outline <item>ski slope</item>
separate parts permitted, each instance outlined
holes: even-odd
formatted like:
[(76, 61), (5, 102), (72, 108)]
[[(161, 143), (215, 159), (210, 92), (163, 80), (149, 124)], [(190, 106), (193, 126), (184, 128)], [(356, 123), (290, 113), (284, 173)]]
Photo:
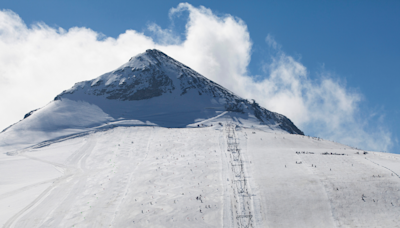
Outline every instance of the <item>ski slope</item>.
[(361, 151), (334, 142), (276, 131), (263, 131), (253, 128), (246, 128), (224, 123), (201, 128), (166, 128), (154, 126), (123, 126), (96, 130), (74, 137), (62, 138), (40, 145), (0, 155), (0, 226), (7, 227), (304, 227), (400, 227), (400, 155)]

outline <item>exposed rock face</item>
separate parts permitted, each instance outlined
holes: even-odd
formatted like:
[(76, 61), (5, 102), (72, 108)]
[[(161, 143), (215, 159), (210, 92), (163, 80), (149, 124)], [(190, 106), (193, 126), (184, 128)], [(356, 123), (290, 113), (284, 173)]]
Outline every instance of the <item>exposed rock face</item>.
[(24, 119), (25, 119), (30, 116), (36, 111), (39, 109), (36, 109), (29, 112), (30, 113), (25, 114)]

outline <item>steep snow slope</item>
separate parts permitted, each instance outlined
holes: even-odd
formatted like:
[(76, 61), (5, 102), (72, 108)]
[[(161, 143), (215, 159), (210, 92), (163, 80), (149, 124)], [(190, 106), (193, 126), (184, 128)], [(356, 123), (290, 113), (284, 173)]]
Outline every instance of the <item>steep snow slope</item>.
[(252, 126), (269, 131), (271, 130), (284, 131), (295, 134), (303, 134), (289, 119), (280, 114), (269, 111), (261, 107), (254, 101), (249, 101), (239, 97), (231, 92), (157, 50), (147, 50), (146, 52), (130, 59), (130, 61), (117, 69), (92, 80), (76, 83), (72, 88), (61, 93), (55, 99), (43, 108), (28, 113), (23, 120), (4, 130), (0, 135), (0, 150), (5, 151), (18, 144), (22, 147), (63, 136), (86, 131), (96, 128), (109, 127), (105, 125), (151, 126), (174, 127), (197, 127), (200, 123), (204, 125), (210, 125), (229, 120), (243, 126)]
[(399, 155), (359, 151), (343, 145), (319, 139), (285, 133), (267, 132), (248, 128), (229, 126), (224, 123), (224, 127), (218, 126), (199, 128), (123, 127), (100, 130), (74, 137), (54, 141), (11, 153), (0, 156), (0, 184), (0, 225), (7, 227), (400, 227), (400, 159)]

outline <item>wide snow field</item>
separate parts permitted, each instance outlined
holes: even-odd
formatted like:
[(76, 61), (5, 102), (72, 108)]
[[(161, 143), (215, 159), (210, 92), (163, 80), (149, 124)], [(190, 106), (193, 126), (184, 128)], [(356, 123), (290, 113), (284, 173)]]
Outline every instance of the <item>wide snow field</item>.
[[(200, 128), (120, 127), (91, 133), (7, 154), (0, 154), (0, 225), (6, 227), (226, 227), (400, 227), (400, 155), (360, 151), (334, 142), (304, 136), (260, 131), (255, 129), (219, 127)], [(239, 157), (229, 149), (233, 141), (240, 152)]]

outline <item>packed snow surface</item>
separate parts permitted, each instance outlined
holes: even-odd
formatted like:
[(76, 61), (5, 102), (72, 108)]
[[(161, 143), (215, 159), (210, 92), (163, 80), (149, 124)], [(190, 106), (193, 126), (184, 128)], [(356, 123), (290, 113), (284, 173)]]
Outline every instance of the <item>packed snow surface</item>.
[(5, 227), (245, 227), (400, 227), (400, 155), (362, 151), (330, 141), (282, 132), (267, 132), (252, 128), (245, 128), (225, 123), (221, 126), (193, 128), (166, 128), (154, 126), (118, 127), (98, 130), (68, 138), (62, 138), (35, 146), (0, 155), (0, 225)]

